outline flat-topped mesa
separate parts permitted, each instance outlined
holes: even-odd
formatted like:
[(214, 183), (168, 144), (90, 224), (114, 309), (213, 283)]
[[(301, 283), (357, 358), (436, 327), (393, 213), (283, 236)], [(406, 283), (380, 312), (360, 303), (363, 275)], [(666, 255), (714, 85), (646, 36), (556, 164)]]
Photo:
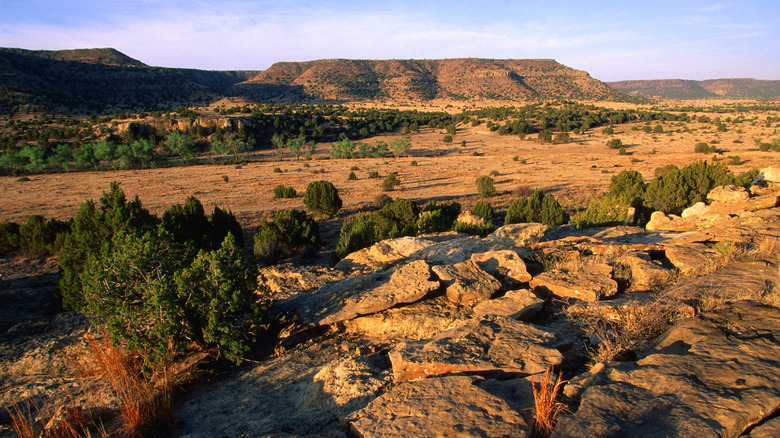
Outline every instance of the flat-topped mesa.
[(379, 99), (402, 100), (427, 100), (439, 98), (454, 98), (458, 99), (485, 98), (510, 101), (551, 98), (616, 100), (625, 97), (583, 71), (573, 69), (550, 59), (499, 59), (456, 58), (435, 60), (375, 60), (329, 59), (299, 62), (278, 62), (241, 85), (282, 85), (301, 88), (306, 95), (323, 99), (342, 100), (366, 100)]

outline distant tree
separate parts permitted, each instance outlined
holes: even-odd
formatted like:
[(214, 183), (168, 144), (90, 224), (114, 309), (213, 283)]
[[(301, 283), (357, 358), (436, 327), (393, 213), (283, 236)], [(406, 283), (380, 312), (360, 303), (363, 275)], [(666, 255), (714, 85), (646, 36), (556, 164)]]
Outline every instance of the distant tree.
[(183, 160), (189, 160), (192, 158), (195, 148), (195, 143), (192, 137), (175, 130), (169, 132), (163, 142), (163, 144), (167, 149), (176, 154)]
[(286, 147), (295, 158), (297, 160), (300, 156), (302, 149), (305, 144), (305, 137), (298, 137), (296, 138), (291, 138), (286, 141)]
[(542, 130), (538, 135), (539, 141), (542, 143), (551, 143), (552, 141), (552, 134), (550, 131), (546, 130)]
[(406, 156), (411, 148), (411, 137), (407, 135), (401, 137), (396, 139), (391, 143), (391, 147), (396, 158), (397, 157)]

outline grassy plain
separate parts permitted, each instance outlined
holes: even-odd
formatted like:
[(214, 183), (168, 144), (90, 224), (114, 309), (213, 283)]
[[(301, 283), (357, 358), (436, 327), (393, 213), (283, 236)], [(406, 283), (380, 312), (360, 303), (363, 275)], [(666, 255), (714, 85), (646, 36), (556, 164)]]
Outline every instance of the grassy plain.
[[(182, 203), (188, 195), (197, 195), (208, 212), (216, 205), (235, 211), (245, 229), (253, 228), (274, 210), (303, 206), (302, 195), (309, 181), (327, 179), (339, 188), (345, 207), (342, 217), (371, 205), (375, 196), (382, 193), (381, 181), (390, 172), (396, 172), (402, 183), (400, 189), (388, 194), (421, 202), (429, 200), (458, 200), (467, 208), (477, 201), (475, 181), (478, 176), (493, 173), (499, 196), (490, 200), (495, 209), (505, 207), (516, 197), (511, 193), (520, 187), (541, 188), (553, 193), (567, 211), (572, 212), (587, 206), (589, 198), (605, 192), (612, 176), (624, 169), (641, 171), (647, 183), (652, 179), (655, 169), (670, 164), (682, 166), (701, 159), (713, 160), (714, 154), (736, 172), (773, 165), (780, 161), (780, 152), (759, 151), (756, 141), (768, 142), (779, 137), (777, 120), (767, 123), (767, 117), (778, 117), (777, 111), (749, 111), (741, 113), (688, 113), (733, 120), (725, 123), (727, 130), (721, 133), (713, 123), (689, 122), (661, 122), (664, 133), (644, 132), (645, 121), (616, 125), (614, 134), (606, 135), (600, 127), (578, 134), (570, 134), (570, 142), (563, 144), (543, 144), (532, 134), (523, 139), (515, 135), (501, 135), (488, 129), (485, 125), (459, 124), (451, 145), (443, 142), (445, 130), (424, 128), (412, 135), (411, 156), (399, 158), (329, 159), (330, 143), (319, 143), (312, 160), (296, 160), (287, 154), (281, 160), (272, 149), (247, 153), (248, 162), (242, 165), (211, 165), (120, 171), (80, 172), (34, 175), (27, 182), (11, 176), (0, 177), (0, 221), (22, 221), (30, 213), (64, 219), (74, 216), (80, 203), (89, 198), (97, 200), (112, 180), (119, 181), (129, 197), (138, 195), (147, 207), (158, 215), (173, 203)], [(443, 110), (453, 112), (474, 108), (473, 104), (439, 102), (417, 107), (421, 110)], [(295, 199), (273, 199), (273, 187), (278, 184), (292, 185), (299, 193)], [(694, 147), (701, 141), (721, 149), (721, 153), (695, 154)], [(626, 156), (605, 145), (612, 138), (619, 138), (625, 147)], [(658, 107), (671, 112), (684, 103), (663, 101)], [(365, 141), (392, 141), (397, 134), (378, 135)], [(596, 103), (600, 106), (623, 108), (638, 106), (624, 103)], [(723, 105), (728, 102), (686, 102), (685, 105)], [(368, 179), (371, 170), (379, 173), (379, 179)], [(347, 180), (353, 168), (358, 180)], [(744, 119), (739, 123), (732, 122), (740, 116)]]

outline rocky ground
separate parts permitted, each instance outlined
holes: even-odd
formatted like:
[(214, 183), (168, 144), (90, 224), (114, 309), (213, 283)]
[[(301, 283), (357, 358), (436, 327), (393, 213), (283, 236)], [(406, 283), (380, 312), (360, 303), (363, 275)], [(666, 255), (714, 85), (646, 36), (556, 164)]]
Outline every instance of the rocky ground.
[[(348, 256), (333, 268), (284, 265), (263, 268), (263, 277), (280, 298), (273, 310), (282, 326), (278, 337), (268, 342), (274, 353), (252, 363), (212, 373), (176, 398), (174, 435), (191, 437), (238, 436), (397, 437), (416, 436), (530, 436), (534, 427), (534, 387), (549, 368), (566, 380), (561, 399), (566, 406), (552, 435), (562, 437), (625, 436), (780, 436), (777, 414), (780, 403), (780, 290), (777, 285), (780, 248), (780, 197), (768, 183), (749, 192), (731, 188), (712, 194), (708, 204), (693, 207), (677, 218), (656, 213), (647, 228), (628, 226), (586, 230), (530, 224), (507, 225), (483, 239), (452, 233), (387, 240)], [(4, 407), (26, 399), (44, 400), (74, 383), (68, 361), (89, 326), (78, 314), (61, 314), (12, 326), (2, 337), (0, 364)], [(0, 412), (3, 434), (9, 435), (7, 414)], [(14, 281), (3, 277), (3, 290)]]

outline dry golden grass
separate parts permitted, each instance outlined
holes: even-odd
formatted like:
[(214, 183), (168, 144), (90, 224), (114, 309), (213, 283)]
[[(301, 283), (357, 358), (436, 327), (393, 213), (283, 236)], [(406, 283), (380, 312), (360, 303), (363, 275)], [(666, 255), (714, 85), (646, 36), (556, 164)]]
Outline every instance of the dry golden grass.
[(532, 384), (532, 388), (535, 406), (534, 409), (534, 422), (532, 428), (532, 437), (537, 438), (545, 438), (549, 437), (555, 426), (558, 415), (566, 411), (565, 405), (558, 401), (560, 391), (563, 383), (561, 374), (559, 373), (557, 379), (553, 380), (551, 370), (547, 369), (537, 384)]
[(81, 369), (84, 376), (96, 378), (109, 385), (119, 402), (118, 414), (120, 421), (120, 431), (123, 436), (140, 436), (156, 427), (161, 423), (171, 423), (173, 416), (171, 397), (171, 387), (163, 371), (157, 385), (143, 375), (138, 355), (124, 350), (112, 344), (104, 332), (100, 338), (90, 336), (86, 338), (89, 353), (81, 362)]

